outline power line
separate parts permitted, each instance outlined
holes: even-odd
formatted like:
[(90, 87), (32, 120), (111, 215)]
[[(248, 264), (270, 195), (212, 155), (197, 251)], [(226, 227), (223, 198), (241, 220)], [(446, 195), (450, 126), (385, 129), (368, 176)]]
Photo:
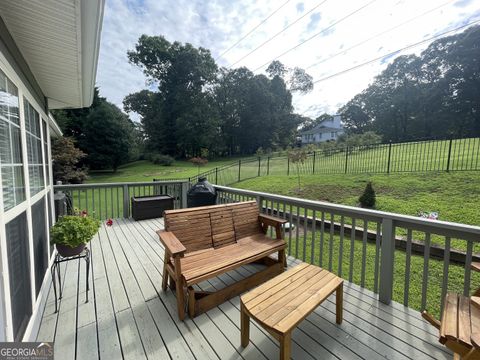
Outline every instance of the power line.
[(271, 18), (271, 17), (281, 9), (288, 3), (291, 1), (287, 0), (279, 7), (275, 10), (268, 16), (253, 28), (235, 43), (217, 57), (216, 56), (215, 61), (222, 57), (232, 49), (235, 47), (242, 41), (246, 38), (258, 28)]
[(353, 49), (368, 42), (385, 34), (407, 24), (439, 9), (457, 0), (450, 0), (442, 4), (419, 15), (418, 15), (392, 27), (356, 44), (347, 49), (345, 49), (320, 61), (305, 68), (307, 70), (332, 59), (339, 55), (344, 54)]
[(480, 22), (480, 19), (472, 22), (444, 32), (410, 45), (404, 47), (400, 49), (393, 51), (389, 53), (375, 58), (355, 66), (325, 77), (317, 80), (312, 83), (315, 84), (352, 71), (364, 66), (368, 65), (381, 59), (387, 57), (394, 55), (398, 53), (420, 45), (446, 35), (447, 34), (454, 32)]
[(371, 0), (371, 1), (350, 13), (339, 20), (333, 23), (329, 26), (323, 29), (319, 32), (315, 34), (291, 48), (285, 51), (279, 55), (255, 69), (254, 71), (256, 71), (271, 63), (273, 61), (278, 59), (288, 53), (292, 51), (309, 41), (321, 34), (327, 31), (333, 27), (359, 12), (377, 0)]
[(310, 10), (301, 16), (271, 37), (252, 50), (242, 57), (230, 65), (229, 67), (232, 67), (265, 45), (284, 32), (289, 28), (295, 24), (309, 14), (325, 3), (328, 0), (324, 0), (315, 6)]

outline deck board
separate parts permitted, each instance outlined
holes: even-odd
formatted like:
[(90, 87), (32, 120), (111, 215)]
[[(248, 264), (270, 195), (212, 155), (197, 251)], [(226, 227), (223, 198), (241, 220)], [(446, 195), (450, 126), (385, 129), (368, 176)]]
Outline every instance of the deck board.
[[(136, 222), (129, 219), (117, 219), (112, 227), (103, 226), (90, 244), (92, 254), (89, 302), (85, 302), (85, 265), (83, 260), (62, 265), (64, 297), (59, 302), (59, 313), (54, 313), (54, 294), (50, 287), (37, 341), (55, 341), (55, 351), (65, 359), (251, 359), (256, 360), (278, 358), (278, 343), (259, 325), (252, 322), (250, 332), (250, 345), (244, 349), (240, 346), (239, 296), (193, 319), (178, 321), (174, 292), (160, 290), (164, 251), (154, 232), (163, 226), (162, 218)], [(452, 359), (452, 354), (439, 344), (436, 331), (420, 317), (419, 313), (398, 303), (387, 305), (380, 303), (374, 293), (345, 281), (344, 292), (344, 321), (340, 326), (335, 323), (335, 295), (333, 295), (300, 324), (292, 335), (292, 359)], [(198, 285), (203, 289), (219, 289), (244, 278), (261, 269), (261, 265), (247, 265)], [(300, 261), (289, 257), (287, 262), (292, 266)]]

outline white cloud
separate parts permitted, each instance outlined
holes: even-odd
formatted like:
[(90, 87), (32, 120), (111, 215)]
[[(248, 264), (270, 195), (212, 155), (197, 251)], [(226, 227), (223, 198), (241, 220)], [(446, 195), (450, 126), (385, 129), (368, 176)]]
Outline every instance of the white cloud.
[[(170, 41), (190, 42), (195, 46), (202, 46), (211, 50), (213, 57), (217, 57), (280, 6), (283, 2), (272, 0), (265, 1), (247, 0), (238, 1), (224, 0), (180, 0), (176, 1), (154, 0), (107, 0), (106, 4), (97, 79), (102, 95), (122, 108), (122, 99), (128, 94), (146, 88), (145, 77), (138, 68), (128, 63), (127, 50), (132, 49), (141, 34), (163, 35)], [(307, 70), (315, 80), (333, 74), (423, 39), (463, 23), (474, 14), (479, 17), (480, 0), (454, 0), (450, 1), (428, 0), (377, 0), (362, 10), (280, 58), (285, 65), (306, 68), (318, 62), (322, 63)], [(326, 0), (311, 16), (307, 16), (280, 35), (240, 62), (237, 66), (246, 66), (253, 70), (315, 34), (327, 28), (369, 1)], [(325, 111), (333, 113), (353, 96), (368, 86), (372, 79), (389, 63), (380, 61), (317, 84), (312, 92), (306, 95), (294, 95), (294, 104), (297, 112), (315, 116)], [(228, 66), (307, 12), (319, 4), (319, 0), (290, 1), (249, 36), (217, 61), (222, 66)], [(359, 43), (442, 4), (446, 4), (430, 13), (360, 45), (329, 60), (334, 55)], [(425, 44), (405, 53), (419, 52), (429, 45)]]

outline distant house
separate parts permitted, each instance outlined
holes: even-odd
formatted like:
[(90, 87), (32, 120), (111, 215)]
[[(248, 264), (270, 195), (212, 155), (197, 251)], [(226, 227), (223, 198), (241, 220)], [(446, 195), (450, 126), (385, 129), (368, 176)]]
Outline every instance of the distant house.
[(343, 127), (341, 123), (341, 115), (335, 115), (330, 118), (324, 120), (318, 125), (312, 129), (306, 131), (300, 132), (301, 140), (301, 144), (308, 144), (317, 143), (336, 140), (340, 135), (344, 133)]

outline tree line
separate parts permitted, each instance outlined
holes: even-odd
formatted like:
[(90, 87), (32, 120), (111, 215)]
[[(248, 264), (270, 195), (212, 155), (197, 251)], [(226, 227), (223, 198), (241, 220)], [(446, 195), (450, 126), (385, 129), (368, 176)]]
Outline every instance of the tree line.
[(480, 26), (474, 26), (461, 33), (439, 39), (432, 43), (419, 55), (405, 55), (397, 57), (367, 88), (353, 98), (339, 110), (348, 133), (363, 133), (370, 130), (382, 136), (383, 141), (405, 141), (432, 138), (469, 137), (480, 136)]

